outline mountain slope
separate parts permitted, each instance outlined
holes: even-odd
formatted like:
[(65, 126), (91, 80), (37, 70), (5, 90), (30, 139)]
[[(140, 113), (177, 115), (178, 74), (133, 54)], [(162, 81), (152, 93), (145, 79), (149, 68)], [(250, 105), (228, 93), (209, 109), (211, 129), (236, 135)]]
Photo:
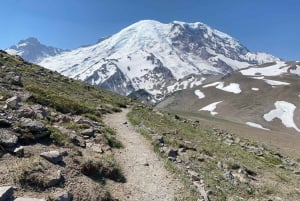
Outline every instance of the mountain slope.
[(29, 62), (36, 63), (40, 62), (42, 59), (50, 56), (54, 56), (66, 51), (62, 49), (44, 45), (39, 42), (36, 38), (31, 37), (24, 40), (22, 40), (16, 45), (14, 45), (4, 50), (8, 53), (12, 55), (17, 55), (21, 56), (24, 59)]
[(169, 24), (165, 24), (151, 20), (144, 20), (134, 24), (107, 38), (94, 45), (73, 50), (56, 56), (43, 59), (39, 64), (67, 76), (85, 81), (95, 85), (101, 86), (122, 94), (127, 95), (142, 88), (154, 96), (156, 100), (160, 100), (168, 94), (178, 90), (188, 88), (202, 83), (203, 79), (207, 74), (222, 75), (247, 66), (257, 64), (279, 60), (278, 58), (264, 53), (252, 53), (235, 39), (224, 33), (213, 29), (202, 23), (187, 23), (175, 21)]
[(182, 91), (175, 94), (159, 104), (158, 107), (179, 111), (183, 111), (208, 117), (213, 116), (233, 122), (270, 131), (278, 131), (299, 134), (300, 120), (300, 103), (299, 105), (300, 95), (299, 88), (300, 62), (275, 62), (258, 66), (246, 68), (235, 72), (211, 83), (207, 83), (189, 90)]

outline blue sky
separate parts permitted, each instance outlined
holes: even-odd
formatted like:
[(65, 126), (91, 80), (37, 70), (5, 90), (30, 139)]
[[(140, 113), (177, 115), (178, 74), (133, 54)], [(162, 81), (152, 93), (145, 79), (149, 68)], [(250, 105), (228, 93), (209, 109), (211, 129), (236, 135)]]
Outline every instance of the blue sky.
[(0, 31), (0, 48), (3, 49), (17, 42), (30, 36), (37, 37), (42, 43), (62, 48), (72, 49), (83, 45), (95, 43), (99, 38), (116, 33), (123, 28), (133, 23), (143, 19), (153, 19), (166, 23), (176, 20), (190, 22), (194, 22), (199, 21), (207, 24), (234, 37), (252, 51), (264, 51), (287, 60), (300, 60), (300, 0), (264, 0), (1, 0), (0, 15), (1, 28)]

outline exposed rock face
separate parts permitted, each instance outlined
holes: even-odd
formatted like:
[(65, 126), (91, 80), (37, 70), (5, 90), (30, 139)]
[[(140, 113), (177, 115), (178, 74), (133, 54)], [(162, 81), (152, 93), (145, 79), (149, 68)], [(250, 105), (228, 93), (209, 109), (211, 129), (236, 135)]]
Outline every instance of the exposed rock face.
[(12, 198), (13, 192), (13, 188), (10, 186), (3, 186), (5, 187), (0, 187), (0, 201), (5, 201), (11, 198)]
[(35, 139), (39, 139), (49, 135), (50, 134), (44, 124), (38, 121), (27, 118), (22, 118), (20, 122), (20, 128), (21, 128), (25, 131), (30, 131), (33, 135)]

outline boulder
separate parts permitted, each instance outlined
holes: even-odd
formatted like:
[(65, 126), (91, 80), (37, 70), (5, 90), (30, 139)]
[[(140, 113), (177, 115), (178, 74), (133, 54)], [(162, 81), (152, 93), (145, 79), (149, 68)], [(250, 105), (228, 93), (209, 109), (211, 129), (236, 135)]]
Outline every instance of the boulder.
[(15, 76), (13, 76), (10, 78), (11, 84), (18, 86), (21, 86), (22, 88), (23, 84), (22, 81), (21, 76), (17, 75)]
[(167, 152), (167, 156), (169, 157), (176, 158), (178, 154), (178, 150), (177, 149), (169, 148)]
[(16, 145), (18, 141), (18, 137), (15, 134), (15, 133), (9, 130), (3, 129), (1, 129), (0, 132), (0, 145), (2, 145), (6, 147), (12, 147)]
[(61, 191), (63, 192), (59, 192), (53, 195), (52, 198), (53, 201), (71, 201), (73, 197), (72, 194), (66, 191)]
[(46, 119), (47, 117), (47, 113), (45, 109), (42, 105), (38, 104), (34, 104), (36, 105), (32, 105), (31, 108), (33, 111), (36, 117), (40, 119)]
[(35, 138), (36, 139), (42, 138), (48, 136), (50, 133), (43, 123), (42, 123), (38, 121), (27, 118), (22, 118), (20, 122), (20, 126), (21, 128), (31, 132)]
[(86, 129), (82, 131), (81, 130), (81, 135), (90, 137), (94, 136), (94, 132), (93, 128), (88, 128), (90, 129)]
[(53, 151), (45, 152), (44, 152), (40, 154), (40, 156), (51, 162), (55, 164), (57, 164), (61, 162), (63, 158), (60, 152), (56, 150)]
[(6, 104), (8, 108), (15, 109), (19, 108), (20, 105), (19, 104), (21, 100), (18, 96), (14, 96), (6, 100)]
[(4, 201), (8, 199), (12, 198), (13, 194), (13, 188), (10, 186), (2, 186), (4, 187), (0, 187), (0, 201)]

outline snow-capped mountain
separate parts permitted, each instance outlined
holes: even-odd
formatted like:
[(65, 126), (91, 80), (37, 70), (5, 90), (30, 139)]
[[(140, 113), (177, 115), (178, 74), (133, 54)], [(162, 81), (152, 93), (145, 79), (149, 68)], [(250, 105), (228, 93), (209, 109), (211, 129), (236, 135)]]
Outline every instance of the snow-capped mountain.
[(54, 56), (63, 52), (66, 51), (61, 49), (41, 44), (36, 38), (32, 37), (19, 41), (17, 45), (14, 45), (4, 50), (8, 53), (12, 55), (18, 55), (20, 56), (27, 61), (34, 63), (38, 63), (39, 62), (43, 59), (50, 56)]
[(136, 23), (105, 39), (94, 45), (80, 48), (51, 57), (43, 59), (39, 64), (50, 69), (57, 71), (67, 76), (78, 79), (103, 87), (121, 94), (127, 95), (140, 89), (144, 89), (158, 100), (170, 93), (178, 90), (200, 85), (204, 79), (205, 75), (222, 75), (250, 65), (260, 64), (280, 60), (272, 55), (264, 53), (252, 53), (235, 39), (228, 35), (199, 22), (195, 23), (188, 23), (175, 21), (168, 24), (164, 24), (157, 21), (149, 20), (144, 20)]

